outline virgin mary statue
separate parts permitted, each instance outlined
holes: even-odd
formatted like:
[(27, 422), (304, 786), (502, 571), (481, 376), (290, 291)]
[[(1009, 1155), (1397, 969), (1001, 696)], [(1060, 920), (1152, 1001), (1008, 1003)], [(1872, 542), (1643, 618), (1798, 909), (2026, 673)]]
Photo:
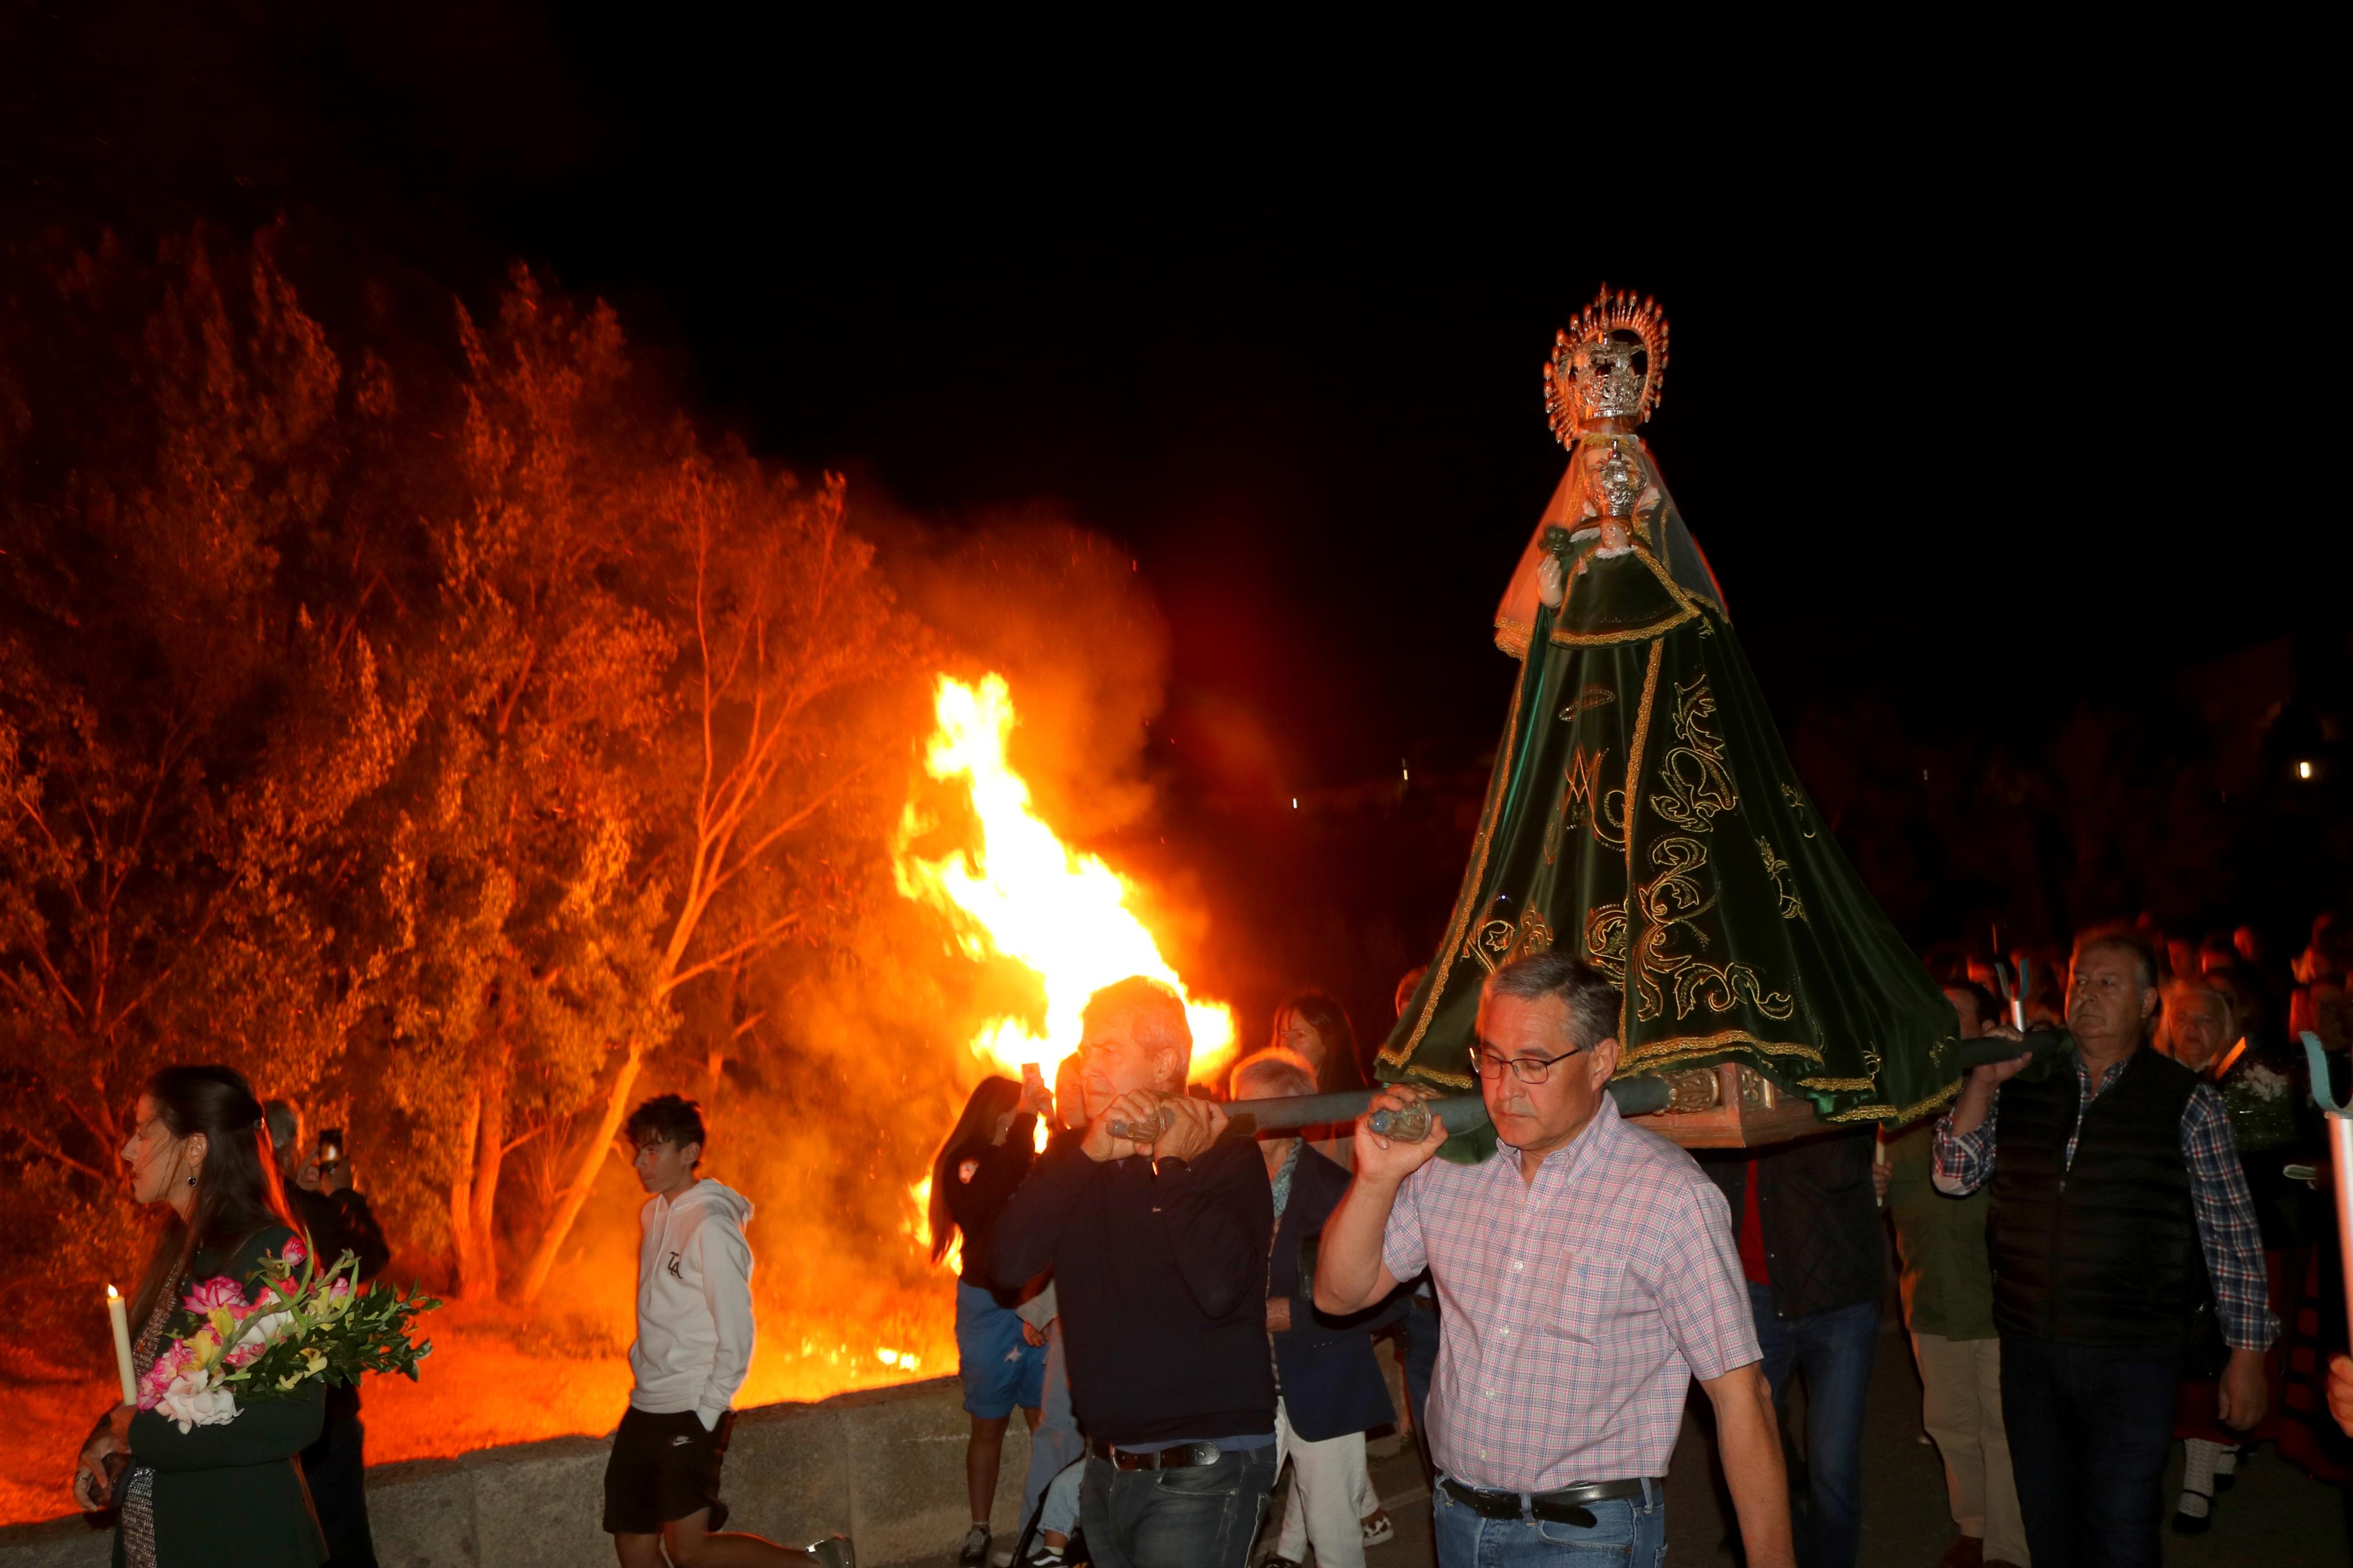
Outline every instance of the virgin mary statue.
[(1378, 1057), (1381, 1077), (1461, 1090), (1475, 1083), (1467, 1061), (1482, 982), (1499, 965), (1562, 943), (1620, 985), (1620, 1075), (1737, 1062), (1753, 1068), (1827, 1121), (1910, 1121), (1955, 1091), (1955, 1014), (1841, 852), (1788, 762), (1709, 568), (1636, 430), (1657, 405), (1668, 327), (1653, 301), (1607, 290), (1563, 331), (1545, 369), (1547, 415), (1571, 458), (1497, 611), (1496, 642), (1522, 665), (1464, 877), (1440, 946)]

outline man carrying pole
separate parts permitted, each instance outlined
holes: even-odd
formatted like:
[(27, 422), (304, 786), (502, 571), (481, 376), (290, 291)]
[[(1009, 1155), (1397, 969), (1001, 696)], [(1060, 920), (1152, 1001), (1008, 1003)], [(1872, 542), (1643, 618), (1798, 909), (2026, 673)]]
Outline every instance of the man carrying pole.
[(2210, 1322), (2225, 1343), (2217, 1404), (2223, 1423), (2243, 1430), (2262, 1418), (2267, 1398), (2262, 1356), (2275, 1335), (2256, 1222), (2221, 1098), (2184, 1067), (2144, 1047), (2158, 1002), (2156, 959), (2137, 935), (2119, 927), (2080, 936), (2071, 962), (2067, 1019), (2074, 1048), (2044, 1070), (2028, 1071), (2028, 1057), (1975, 1067), (1934, 1136), (1935, 1185), (1957, 1196), (1991, 1185), (1988, 1230), (2000, 1354), (2000, 1400), (2033, 1568), (2158, 1563), (2161, 1485), (2185, 1356), (2197, 1352)]
[[(1725, 1464), (1751, 1568), (1789, 1568), (1794, 1559), (1779, 1436), (1724, 1197), (1686, 1152), (1623, 1121), (1605, 1089), (1619, 1062), (1618, 989), (1565, 952), (1542, 952), (1497, 968), (1481, 994), (1472, 1057), (1499, 1147), (1476, 1165), (1433, 1160), (1448, 1132), (1435, 1122), (1419, 1143), (1395, 1142), (1357, 1122), (1355, 1181), (1324, 1227), (1313, 1297), (1331, 1315), (1364, 1310), (1428, 1268), (1442, 1304), (1440, 1356), (1427, 1413), (1440, 1481), (1432, 1501), (1440, 1563), (1447, 1568), (1556, 1562), (1563, 1548), (1607, 1548), (1651, 1563), (1664, 1552), (1663, 1482), (1691, 1380), (1697, 1377), (1715, 1408)], [(1426, 1097), (1416, 1088), (1392, 1088), (1373, 1100), (1374, 1110), (1400, 1109)]]

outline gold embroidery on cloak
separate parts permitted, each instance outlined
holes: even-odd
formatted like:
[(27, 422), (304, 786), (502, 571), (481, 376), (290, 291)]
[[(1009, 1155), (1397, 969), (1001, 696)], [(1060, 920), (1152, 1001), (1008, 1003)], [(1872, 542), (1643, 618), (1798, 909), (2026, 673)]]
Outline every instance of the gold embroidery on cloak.
[(1661, 759), (1658, 777), (1664, 793), (1651, 795), (1650, 805), (1670, 823), (1692, 832), (1709, 832), (1715, 816), (1736, 809), (1739, 802), (1736, 785), (1724, 763), (1724, 743), (1704, 723), (1716, 710), (1704, 672), (1689, 683), (1676, 686), (1672, 725), (1682, 744), (1668, 750)]
[(1778, 902), (1779, 912), (1785, 920), (1802, 921), (1807, 917), (1802, 900), (1786, 886), (1783, 876), (1790, 869), (1789, 864), (1778, 858), (1768, 839), (1760, 835), (1757, 838), (1757, 844), (1767, 876), (1772, 879)]

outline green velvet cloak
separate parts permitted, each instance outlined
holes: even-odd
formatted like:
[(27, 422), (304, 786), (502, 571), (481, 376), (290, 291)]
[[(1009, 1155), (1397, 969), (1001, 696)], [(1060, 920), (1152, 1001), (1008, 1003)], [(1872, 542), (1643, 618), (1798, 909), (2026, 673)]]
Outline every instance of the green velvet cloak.
[[(1439, 951), (1378, 1057), (1378, 1076), (1462, 1092), (1474, 1085), (1468, 1060), (1481, 983), (1504, 962), (1562, 943), (1622, 987), (1620, 1074), (1745, 1062), (1834, 1122), (1912, 1120), (1957, 1090), (1955, 1013), (1842, 855), (1791, 767), (1712, 577), (1643, 449), (1648, 487), (1634, 510), (1631, 549), (1604, 558), (1590, 527), (1579, 531), (1567, 596), (1556, 613), (1534, 597), (1535, 542), (1498, 619), (1498, 639), (1523, 665), (1459, 895)], [(1578, 458), (1546, 518), (1572, 528), (1593, 520), (1579, 508)]]

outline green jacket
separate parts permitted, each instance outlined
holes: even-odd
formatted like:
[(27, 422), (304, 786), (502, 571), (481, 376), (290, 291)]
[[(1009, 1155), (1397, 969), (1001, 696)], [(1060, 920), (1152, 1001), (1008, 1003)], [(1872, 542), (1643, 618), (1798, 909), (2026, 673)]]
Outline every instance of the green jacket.
[(1984, 1188), (1963, 1198), (1937, 1192), (1932, 1182), (1932, 1141), (1936, 1119), (1929, 1118), (1888, 1140), (1884, 1147), (1891, 1172), (1886, 1206), (1894, 1226), (1901, 1267), (1901, 1294), (1906, 1326), (1911, 1331), (1965, 1341), (1994, 1338), (1991, 1268), (1985, 1238), (1989, 1196)]
[[(301, 1397), (256, 1403), (225, 1425), (195, 1427), (184, 1435), (174, 1422), (153, 1411), (142, 1411), (131, 1421), (130, 1442), (134, 1462), (154, 1468), (153, 1510), (159, 1563), (168, 1568), (317, 1568), (327, 1555), (298, 1457), (323, 1430), (324, 1386), (313, 1381)], [(249, 1298), (263, 1256), (276, 1254), (293, 1235), (285, 1226), (272, 1226), (248, 1238), (226, 1263), (216, 1253), (200, 1250), (192, 1265), (195, 1280), (225, 1273), (245, 1283)], [(112, 1551), (116, 1568), (124, 1563), (119, 1527)]]

